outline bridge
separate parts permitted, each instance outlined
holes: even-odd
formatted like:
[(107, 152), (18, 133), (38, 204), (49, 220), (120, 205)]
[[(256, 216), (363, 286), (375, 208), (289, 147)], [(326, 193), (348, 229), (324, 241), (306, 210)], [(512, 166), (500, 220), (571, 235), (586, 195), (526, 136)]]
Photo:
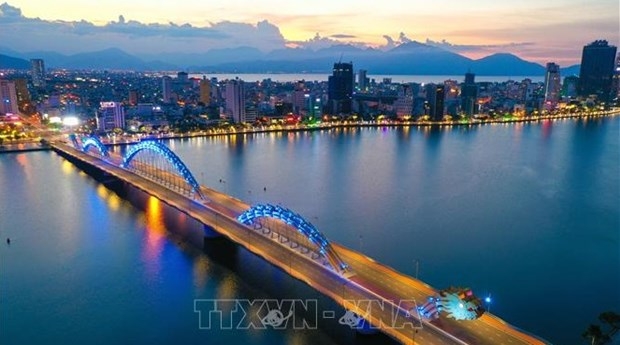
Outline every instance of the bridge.
[(440, 315), (438, 319), (430, 320), (420, 316), (417, 307), (425, 302), (429, 296), (436, 296), (438, 291), (421, 281), (398, 272), (360, 253), (331, 241), (318, 229), (299, 214), (282, 206), (267, 204), (249, 205), (235, 198), (199, 184), (183, 161), (165, 145), (155, 140), (144, 140), (128, 147), (124, 156), (109, 152), (106, 146), (96, 137), (78, 137), (71, 134), (69, 143), (59, 141), (50, 143), (53, 150), (82, 169), (115, 179), (149, 194), (203, 224), (205, 238), (223, 236), (240, 245), (330, 298), (364, 322), (344, 322), (345, 326), (375, 328), (404, 344), (502, 344), (506, 345), (529, 344), (547, 344), (545, 341), (517, 329), (487, 312), (475, 320), (459, 321)]

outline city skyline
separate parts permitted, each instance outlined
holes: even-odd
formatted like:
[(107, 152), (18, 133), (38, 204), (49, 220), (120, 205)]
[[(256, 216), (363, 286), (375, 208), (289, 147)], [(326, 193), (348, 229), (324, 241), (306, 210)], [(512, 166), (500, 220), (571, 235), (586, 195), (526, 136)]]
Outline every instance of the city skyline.
[(436, 10), (417, 2), (395, 2), (390, 6), (378, 7), (368, 3), (356, 3), (345, 1), (334, 3), (318, 1), (311, 4), (276, 1), (263, 2), (260, 6), (245, 6), (239, 1), (231, 1), (224, 4), (212, 5), (190, 1), (180, 7), (171, 2), (163, 2), (155, 6), (138, 1), (129, 3), (113, 1), (95, 11), (76, 0), (61, 0), (50, 6), (40, 1), (14, 0), (0, 5), (0, 35), (3, 47), (23, 52), (53, 50), (62, 53), (73, 53), (116, 47), (138, 54), (178, 51), (192, 51), (198, 53), (213, 49), (249, 46), (266, 51), (294, 47), (318, 49), (337, 44), (350, 44), (385, 49), (413, 40), (442, 48), (473, 58), (478, 58), (500, 52), (508, 52), (543, 65), (550, 60), (564, 66), (580, 63), (580, 46), (596, 39), (606, 39), (613, 45), (618, 45), (618, 2), (611, 0), (600, 1), (594, 4), (583, 1), (559, 0), (540, 3), (530, 0), (508, 5), (500, 2), (482, 1), (475, 4), (449, 1)]

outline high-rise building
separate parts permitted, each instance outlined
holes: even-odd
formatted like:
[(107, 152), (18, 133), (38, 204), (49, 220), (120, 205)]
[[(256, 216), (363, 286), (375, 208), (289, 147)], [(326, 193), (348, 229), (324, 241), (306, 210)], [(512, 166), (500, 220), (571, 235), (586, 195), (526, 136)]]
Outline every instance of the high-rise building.
[(35, 87), (44, 87), (45, 85), (45, 73), (44, 60), (42, 59), (32, 59), (30, 60), (31, 64), (31, 72), (32, 82)]
[(138, 104), (139, 100), (139, 95), (138, 90), (130, 90), (128, 96), (128, 101), (129, 105), (134, 106), (135, 106)]
[(461, 91), (461, 109), (467, 116), (471, 116), (477, 113), (477, 100), (478, 88), (475, 82), (475, 74), (470, 72), (465, 74), (465, 80), (462, 86)]
[(4, 80), (0, 80), (0, 114), (4, 115), (7, 114), (18, 114), (18, 103), (15, 83), (12, 81)]
[(369, 84), (369, 79), (367, 76), (367, 70), (361, 69), (358, 72), (358, 89), (363, 92), (369, 91), (368, 90)]
[(594, 94), (600, 100), (605, 102), (609, 100), (611, 95), (612, 81), (614, 70), (614, 61), (617, 49), (615, 46), (610, 46), (606, 40), (597, 40), (583, 47), (578, 88), (578, 95), (582, 97), (587, 97)]
[(612, 92), (612, 98), (620, 98), (620, 52), (619, 52), (616, 59), (614, 77), (613, 75)]
[(393, 106), (394, 111), (399, 118), (410, 116), (412, 115), (413, 107), (413, 96), (412, 92), (411, 85), (407, 84), (403, 84), (400, 88), (398, 94), (398, 98), (394, 101)]
[(231, 118), (234, 123), (242, 123), (246, 121), (245, 108), (244, 81), (237, 79), (229, 80), (226, 84), (225, 92), (226, 112), (227, 117)]
[(200, 81), (199, 87), (200, 101), (206, 105), (209, 105), (211, 102), (211, 84), (210, 80), (206, 79), (206, 76), (203, 76), (203, 77)]
[(22, 78), (14, 80), (18, 105), (18, 108), (23, 112), (29, 108), (31, 100), (30, 94), (27, 85), (27, 80)]
[(575, 98), (577, 95), (577, 90), (579, 81), (579, 77), (578, 76), (572, 75), (573, 76), (568, 76), (564, 78), (562, 86), (562, 96), (568, 98)]
[(162, 100), (164, 104), (166, 104), (171, 103), (172, 97), (172, 78), (168, 76), (164, 76), (162, 79)]
[(444, 102), (445, 88), (443, 84), (438, 85), (432, 84), (426, 84), (425, 87), (426, 99), (428, 106), (428, 115), (430, 116), (432, 121), (442, 121), (444, 114)]
[(343, 63), (339, 62), (334, 64), (333, 73), (328, 79), (328, 112), (332, 114), (346, 114), (351, 112), (351, 108), (353, 91), (353, 66), (352, 62), (348, 63)]
[(183, 84), (184, 84), (188, 83), (189, 79), (188, 73), (182, 71), (177, 73), (177, 79), (178, 83)]
[(110, 131), (116, 128), (125, 129), (125, 118), (124, 109), (122, 103), (118, 102), (100, 102), (100, 106), (98, 119), (98, 126), (99, 130), (104, 131)]
[(544, 97), (545, 108), (549, 110), (555, 108), (560, 99), (561, 87), (560, 66), (552, 62), (548, 62), (546, 66), (545, 85), (545, 92)]
[(307, 110), (307, 97), (309, 96), (306, 90), (305, 83), (303, 80), (296, 83), (293, 91), (291, 95), (291, 102), (293, 105), (293, 112), (300, 115), (303, 111)]

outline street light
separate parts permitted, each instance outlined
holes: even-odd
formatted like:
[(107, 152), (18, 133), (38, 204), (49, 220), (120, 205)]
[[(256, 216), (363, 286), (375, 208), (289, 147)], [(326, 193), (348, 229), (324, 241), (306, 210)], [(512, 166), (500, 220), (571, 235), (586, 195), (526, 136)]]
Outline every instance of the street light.
[(487, 302), (487, 311), (490, 312), (490, 308), (492, 300), (491, 298), (491, 294), (489, 292), (489, 294), (485, 299), (486, 304)]

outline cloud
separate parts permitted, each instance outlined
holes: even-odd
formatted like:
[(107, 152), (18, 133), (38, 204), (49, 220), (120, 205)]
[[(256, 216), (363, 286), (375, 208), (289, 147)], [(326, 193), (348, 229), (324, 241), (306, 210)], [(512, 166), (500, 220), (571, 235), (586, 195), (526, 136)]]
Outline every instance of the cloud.
[(0, 5), (0, 17), (22, 17), (22, 14), (21, 9), (18, 8), (10, 5), (8, 3), (4, 3)]
[(385, 50), (389, 50), (393, 48), (402, 44), (412, 42), (412, 40), (408, 38), (404, 32), (400, 32), (399, 37), (396, 41), (391, 36), (387, 35), (388, 34), (382, 36), (386, 41), (385, 45), (379, 47), (380, 49)]
[(382, 48), (386, 50), (394, 48), (397, 45), (395, 41), (388, 35), (383, 35), (383, 37), (386, 41), (386, 43)]
[(399, 36), (399, 40), (401, 44), (406, 43), (408, 43), (412, 41), (412, 40), (407, 37), (402, 31)]
[(328, 37), (321, 36), (319, 33), (316, 33), (314, 37), (306, 40), (290, 40), (286, 42), (290, 46), (309, 49), (314, 50), (318, 50), (328, 48), (335, 45), (339, 45), (346, 44), (362, 48), (366, 48), (368, 46), (364, 43), (345, 40), (339, 40), (342, 39), (347, 39), (354, 38), (357, 36), (345, 34), (335, 34)]
[(242, 46), (254, 47), (266, 51), (282, 48), (286, 43), (278, 27), (266, 20), (253, 24), (225, 21), (210, 24), (203, 27), (186, 24), (166, 23), (144, 23), (129, 19), (122, 15), (104, 25), (97, 25), (84, 20), (77, 21), (45, 20), (23, 16), (21, 9), (5, 3), (0, 6), (0, 41), (3, 45), (12, 47), (16, 50), (28, 51), (35, 50), (51, 50), (66, 53), (82, 52), (86, 49), (100, 49), (104, 47), (115, 47), (134, 53), (142, 52), (190, 50), (198, 52), (202, 52), (212, 49), (226, 48)]
[(343, 39), (350, 39), (358, 37), (354, 35), (344, 34), (335, 34), (328, 36), (332, 38)]

